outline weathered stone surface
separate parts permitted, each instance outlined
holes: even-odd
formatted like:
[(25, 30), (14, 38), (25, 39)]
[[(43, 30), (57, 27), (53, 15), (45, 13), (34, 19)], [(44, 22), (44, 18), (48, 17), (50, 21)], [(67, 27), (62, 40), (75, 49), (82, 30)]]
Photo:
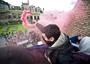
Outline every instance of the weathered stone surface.
[[(86, 16), (84, 18), (80, 19), (76, 20), (78, 19), (73, 19), (71, 23), (68, 25), (64, 27), (67, 27), (65, 31), (65, 33), (69, 35), (69, 36), (73, 36), (79, 34), (83, 35), (84, 36), (90, 36), (90, 0), (83, 0), (85, 8), (84, 6), (86, 14)], [(76, 14), (76, 16), (77, 16), (77, 15)], [(74, 15), (74, 17), (75, 17), (75, 16)]]

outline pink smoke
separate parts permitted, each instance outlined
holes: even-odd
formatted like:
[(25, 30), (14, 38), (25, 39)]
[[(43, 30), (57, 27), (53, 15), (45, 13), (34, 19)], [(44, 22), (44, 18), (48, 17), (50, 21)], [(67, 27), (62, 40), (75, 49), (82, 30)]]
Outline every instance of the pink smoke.
[[(85, 14), (84, 4), (82, 0), (78, 0), (74, 8), (71, 10), (67, 12), (61, 12), (56, 10), (55, 11), (48, 11), (48, 12), (45, 12), (40, 16), (40, 20), (37, 22), (38, 23), (42, 24), (44, 26), (48, 25), (48, 24), (55, 24), (59, 26), (60, 30), (64, 32), (64, 29), (66, 29), (65, 26), (72, 22), (71, 21), (74, 18), (75, 15), (77, 16), (75, 17), (76, 19), (80, 19), (83, 18), (86, 14)], [(36, 23), (35, 24), (29, 24), (26, 19), (24, 20), (23, 24), (25, 27), (27, 27), (27, 28), (34, 28), (34, 29), (38, 27), (36, 27)], [(28, 13), (25, 14), (25, 12), (27, 12), (27, 11), (25, 11), (23, 12), (22, 17), (26, 18), (27, 14), (31, 14), (32, 15), (32, 14), (28, 11)], [(21, 19), (23, 21), (23, 19)], [(24, 14), (25, 14), (25, 15)], [(26, 16), (25, 16), (26, 15)]]

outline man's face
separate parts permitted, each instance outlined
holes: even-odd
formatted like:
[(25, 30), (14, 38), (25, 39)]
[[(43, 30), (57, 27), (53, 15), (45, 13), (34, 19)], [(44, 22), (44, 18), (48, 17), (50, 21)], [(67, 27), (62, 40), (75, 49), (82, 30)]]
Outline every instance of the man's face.
[(52, 46), (54, 44), (54, 40), (53, 37), (52, 37), (48, 39), (46, 35), (43, 33), (42, 34), (42, 38), (47, 45)]

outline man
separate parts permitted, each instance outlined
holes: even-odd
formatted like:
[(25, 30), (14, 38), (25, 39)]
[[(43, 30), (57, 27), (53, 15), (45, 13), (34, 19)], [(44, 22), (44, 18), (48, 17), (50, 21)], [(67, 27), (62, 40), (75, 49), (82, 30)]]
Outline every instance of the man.
[[(79, 55), (77, 51), (76, 53), (75, 47), (72, 45), (71, 44), (69, 40), (69, 37), (65, 34), (60, 31), (57, 25), (53, 24), (50, 24), (44, 27), (42, 25), (42, 28), (40, 24), (37, 24), (37, 26), (42, 33), (42, 38), (49, 47), (46, 52), (45, 55), (45, 56), (51, 64), (87, 64), (90, 57), (89, 58), (87, 58), (87, 60), (86, 60), (83, 59), (83, 57), (86, 57), (88, 56), (82, 53), (79, 53)], [(80, 54), (84, 56), (80, 57)]]

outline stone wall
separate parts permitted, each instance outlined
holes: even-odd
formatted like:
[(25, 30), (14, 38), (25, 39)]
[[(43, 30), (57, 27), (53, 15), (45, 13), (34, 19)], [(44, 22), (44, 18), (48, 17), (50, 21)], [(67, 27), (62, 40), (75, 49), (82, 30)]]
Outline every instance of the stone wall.
[(90, 36), (90, 0), (83, 0), (85, 8), (84, 6), (86, 14), (86, 16), (84, 18), (80, 19), (76, 20), (78, 19), (73, 19), (71, 23), (70, 24), (65, 27), (67, 27), (65, 31), (65, 33), (69, 35), (69, 36), (73, 36), (79, 34), (83, 35), (84, 36)]

